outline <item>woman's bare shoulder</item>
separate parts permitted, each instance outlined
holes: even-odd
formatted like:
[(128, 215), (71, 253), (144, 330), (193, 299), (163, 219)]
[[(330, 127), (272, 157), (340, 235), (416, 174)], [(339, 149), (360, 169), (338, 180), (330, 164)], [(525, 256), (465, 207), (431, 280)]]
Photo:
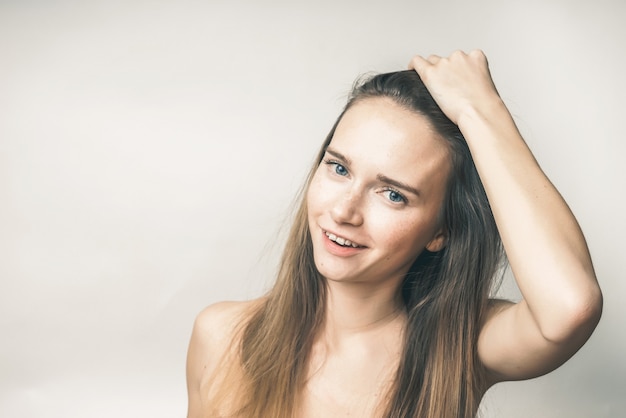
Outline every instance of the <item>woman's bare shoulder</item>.
[(207, 404), (208, 400), (214, 395), (214, 390), (229, 369), (228, 365), (235, 360), (237, 353), (239, 331), (243, 329), (249, 319), (262, 304), (265, 298), (241, 302), (221, 302), (210, 305), (201, 311), (196, 317), (188, 350), (186, 367), (188, 394), (188, 417), (204, 417), (213, 406)]
[(192, 342), (196, 342), (208, 346), (205, 348), (218, 348), (224, 344), (228, 344), (232, 339), (237, 328), (251, 313), (254, 307), (258, 305), (260, 299), (247, 301), (225, 301), (215, 303), (206, 307), (196, 316), (193, 329)]
[(226, 302), (218, 302), (203, 309), (196, 317), (189, 345), (187, 359), (187, 378), (190, 389), (199, 387), (203, 381), (213, 374), (219, 363), (228, 352), (228, 350), (236, 346), (236, 332), (259, 304), (261, 299), (248, 301)]

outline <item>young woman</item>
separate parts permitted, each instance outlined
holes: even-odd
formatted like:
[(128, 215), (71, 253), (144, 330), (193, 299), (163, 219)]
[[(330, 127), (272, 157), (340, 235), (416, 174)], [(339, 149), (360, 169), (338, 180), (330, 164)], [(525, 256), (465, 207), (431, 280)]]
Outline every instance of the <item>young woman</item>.
[[(457, 52), (446, 58), (416, 56), (411, 62), (411, 70), (379, 75), (358, 85), (324, 143), (305, 186), (301, 204), (287, 240), (276, 284), (266, 296), (256, 301), (220, 303), (208, 307), (196, 319), (188, 354), (189, 417), (471, 417), (476, 416), (482, 394), (499, 381), (526, 379), (550, 372), (571, 357), (587, 340), (601, 316), (602, 299), (583, 235), (570, 209), (536, 163), (492, 83), (486, 58), (480, 50), (469, 53)], [(493, 280), (503, 266), (503, 247), (524, 300), (518, 303), (489, 299)]]

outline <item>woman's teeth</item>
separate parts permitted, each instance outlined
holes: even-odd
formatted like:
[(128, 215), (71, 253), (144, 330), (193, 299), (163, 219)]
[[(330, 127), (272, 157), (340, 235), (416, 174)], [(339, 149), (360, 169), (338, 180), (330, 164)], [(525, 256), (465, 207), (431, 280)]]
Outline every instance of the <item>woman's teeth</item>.
[(330, 240), (342, 246), (346, 246), (355, 248), (359, 247), (359, 245), (350, 241), (350, 240), (343, 238), (344, 237), (339, 237), (331, 233), (325, 232), (325, 233)]

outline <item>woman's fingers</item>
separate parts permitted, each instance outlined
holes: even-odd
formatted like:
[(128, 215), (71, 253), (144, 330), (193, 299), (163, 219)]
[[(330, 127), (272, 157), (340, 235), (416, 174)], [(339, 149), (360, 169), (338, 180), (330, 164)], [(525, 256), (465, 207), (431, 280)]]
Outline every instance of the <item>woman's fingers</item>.
[(427, 76), (427, 70), (431, 69), (437, 65), (442, 59), (440, 56), (435, 55), (431, 55), (426, 58), (419, 55), (415, 55), (409, 64), (409, 69), (415, 70), (424, 81), (426, 80)]
[(430, 65), (430, 62), (421, 56), (419, 55), (415, 55), (411, 60), (408, 65), (408, 69), (412, 70), (416, 70), (419, 73), (425, 66)]
[(436, 66), (443, 58), (438, 55), (432, 54), (425, 58), (419, 55), (414, 56), (410, 62), (408, 68), (417, 71), (422, 78), (426, 69), (432, 66)]
[(437, 55), (431, 54), (426, 60), (432, 64), (437, 64), (441, 59), (441, 57)]
[(423, 68), (426, 64), (437, 65), (440, 61), (444, 60), (452, 61), (465, 60), (469, 58), (487, 63), (486, 57), (483, 51), (478, 48), (467, 53), (461, 50), (454, 51), (450, 56), (444, 58), (436, 54), (432, 54), (425, 58), (419, 55), (414, 56), (409, 65), (409, 69), (414, 69), (419, 71), (419, 68)]

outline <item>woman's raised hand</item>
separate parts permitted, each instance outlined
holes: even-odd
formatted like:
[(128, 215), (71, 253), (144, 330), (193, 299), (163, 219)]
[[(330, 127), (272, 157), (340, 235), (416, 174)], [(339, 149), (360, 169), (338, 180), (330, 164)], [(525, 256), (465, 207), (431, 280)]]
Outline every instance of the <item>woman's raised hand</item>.
[(457, 51), (446, 57), (431, 55), (427, 58), (417, 55), (411, 60), (409, 67), (417, 72), (437, 103), (449, 119), (458, 125), (462, 116), (466, 113), (477, 111), (481, 114), (483, 106), (490, 106), (501, 101), (491, 77), (486, 56), (481, 50), (475, 50), (468, 53)]

